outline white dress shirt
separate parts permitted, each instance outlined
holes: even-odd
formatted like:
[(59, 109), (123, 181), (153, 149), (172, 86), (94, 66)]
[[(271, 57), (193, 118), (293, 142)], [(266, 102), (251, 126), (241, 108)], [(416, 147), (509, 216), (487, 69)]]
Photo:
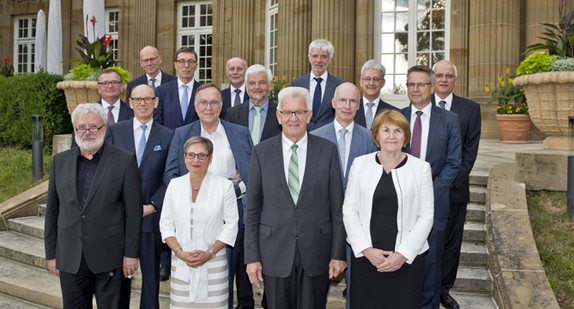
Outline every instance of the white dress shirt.
[[(303, 181), (304, 174), (306, 162), (307, 147), (308, 141), (307, 132), (304, 137), (296, 143), (298, 146), (297, 150), (299, 177), (298, 175), (299, 183), (299, 190)], [(290, 140), (282, 132), (282, 144), (283, 160), (285, 176), (288, 184), (289, 164), (292, 153), (292, 149), (291, 148), (294, 143)]]
[(237, 170), (232, 151), (224, 128), (219, 121), (216, 131), (211, 134), (204, 130), (203, 125), (201, 127), (201, 136), (210, 140), (213, 144), (214, 149), (213, 152), (213, 158), (208, 170), (214, 174), (229, 179), (235, 177)]
[(117, 123), (119, 118), (120, 104), (120, 99), (118, 99), (115, 103), (111, 104), (107, 102), (103, 99), (101, 99), (102, 105), (104, 109), (106, 116), (108, 113), (108, 107), (113, 105), (115, 107), (112, 109), (112, 113), (114, 120), (114, 122)]
[[(426, 154), (428, 142), (428, 138), (430, 122), (432, 104), (429, 103), (421, 110), (423, 113), (420, 118), (421, 118), (421, 142), (420, 155), (420, 159), (425, 160), (426, 158)], [(412, 105), (411, 111), (410, 126), (411, 132), (413, 132), (415, 123), (417, 117), (416, 112), (419, 110)], [(411, 142), (412, 144), (412, 139)]]
[[(155, 78), (154, 86), (157, 88), (161, 85), (161, 82), (162, 74), (161, 69), (158, 74)], [(151, 81), (153, 78), (146, 73), (146, 76), (148, 81), (148, 85), (152, 86), (151, 85)]]
[[(343, 171), (343, 175), (345, 175), (346, 171), (347, 164), (349, 156), (351, 144), (351, 142), (354, 126), (354, 122), (351, 122), (345, 129), (349, 130), (348, 131), (345, 136), (345, 162), (342, 162)], [(340, 125), (336, 119), (335, 118), (334, 124), (336, 135), (337, 141), (339, 140), (340, 136), (340, 135), (339, 131), (343, 128), (341, 124)]]
[(451, 92), (445, 99), (441, 99), (436, 93), (434, 95), (436, 106), (440, 108), (439, 102), (441, 101), (445, 101), (445, 109), (450, 111), (452, 106), (453, 95)]
[[(135, 146), (136, 154), (136, 156), (139, 156), (139, 152), (138, 154), (139, 148), (139, 143), (141, 138), (142, 132), (143, 131), (141, 127), (142, 123), (140, 123), (134, 116), (133, 121), (134, 142)], [(153, 117), (151, 120), (146, 123), (147, 127), (145, 132), (145, 136), (146, 144), (149, 139), (149, 137), (151, 129), (153, 122)]]
[(367, 114), (368, 108), (367, 103), (374, 103), (373, 107), (372, 108), (372, 115), (371, 124), (374, 119), (377, 113), (377, 109), (380, 102), (380, 98), (375, 99), (374, 101), (370, 101), (363, 96), (362, 98), (363, 106), (363, 111), (365, 115), (365, 119), (367, 119)]
[[(243, 100), (245, 96), (245, 84), (244, 84), (238, 88), (233, 87), (233, 85), (230, 85), (231, 106), (232, 107), (238, 105), (235, 101), (236, 94), (235, 90), (238, 89), (242, 92), (239, 93), (240, 98)], [(240, 104), (244, 102), (239, 103)]]
[[(310, 83), (309, 88), (311, 99), (313, 99), (314, 94), (317, 83), (315, 79), (313, 78), (317, 77), (311, 71), (310, 76)], [(320, 77), (322, 78), (321, 85), (321, 92), (322, 90), (321, 97), (321, 103), (323, 98), (325, 91), (328, 74), (326, 70)]]
[[(189, 87), (187, 89), (188, 95), (188, 99), (191, 100), (192, 94), (195, 81), (193, 78), (189, 83), (185, 84)], [(180, 103), (183, 95), (183, 90), (182, 85), (184, 84), (178, 77), (177, 81), (178, 85), (178, 90)], [(193, 104), (195, 102), (191, 102), (190, 100), (189, 104)]]

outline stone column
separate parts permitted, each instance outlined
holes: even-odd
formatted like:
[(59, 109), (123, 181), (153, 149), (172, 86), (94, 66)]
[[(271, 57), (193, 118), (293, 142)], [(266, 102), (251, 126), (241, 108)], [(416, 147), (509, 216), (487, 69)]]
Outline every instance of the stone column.
[(230, 33), (232, 28), (231, 9), (226, 8), (226, 2), (229, 3), (229, 1), (221, 0), (213, 0), (213, 7), (212, 48), (212, 82), (219, 86), (222, 86), (228, 82), (225, 75), (225, 66), (226, 62), (231, 56), (231, 52), (232, 42)]
[(360, 78), (360, 73), (362, 66), (367, 60), (375, 58), (374, 51), (374, 5), (373, 1), (367, 0), (356, 0), (356, 20), (355, 24), (356, 29), (355, 44), (355, 61), (353, 79), (349, 79), (347, 80), (358, 85)]
[[(156, 28), (156, 17), (157, 1), (135, 0), (122, 2), (127, 2), (119, 11), (119, 20), (120, 24), (119, 31), (119, 42), (120, 46), (118, 55), (121, 62), (121, 66), (129, 71), (132, 79), (145, 73), (139, 64), (139, 51), (145, 46), (149, 45), (156, 46), (157, 43), (156, 38), (157, 33)], [(136, 22), (127, 22), (131, 20)]]
[(312, 40), (322, 38), (328, 39), (335, 46), (335, 52), (333, 60), (328, 68), (329, 72), (343, 79), (352, 81), (354, 77), (355, 51), (355, 0), (338, 1), (334, 1), (312, 0), (311, 33)]
[[(255, 1), (251, 0), (234, 0), (231, 21), (232, 26), (231, 29), (231, 38), (232, 44), (231, 48), (232, 52), (228, 58), (235, 57), (240, 57), (246, 60), (249, 65), (253, 63), (254, 59), (253, 54), (255, 35)], [(227, 2), (227, 6), (231, 3)]]
[(308, 61), (307, 52), (308, 46), (311, 41), (311, 11), (310, 0), (279, 0), (278, 33), (278, 71), (276, 75), (281, 76), (285, 76), (290, 79), (310, 72), (310, 65)]
[(460, 96), (468, 96), (469, 54), (469, 0), (460, 0), (458, 1), (451, 1), (450, 28), (450, 55), (449, 60), (455, 64), (457, 68), (457, 72), (459, 80), (453, 92)]

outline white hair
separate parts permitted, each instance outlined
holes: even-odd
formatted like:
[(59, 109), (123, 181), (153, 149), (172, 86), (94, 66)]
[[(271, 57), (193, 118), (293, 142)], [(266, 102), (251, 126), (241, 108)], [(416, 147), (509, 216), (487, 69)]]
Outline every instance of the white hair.
[(104, 111), (102, 104), (96, 103), (82, 103), (77, 106), (72, 113), (71, 118), (73, 126), (75, 127), (76, 121), (77, 116), (86, 114), (91, 113), (93, 113), (101, 118), (104, 124), (106, 123), (106, 119), (107, 117), (105, 112)]
[(265, 73), (266, 73), (268, 81), (270, 83), (273, 79), (273, 75), (270, 69), (260, 64), (255, 64), (247, 68), (247, 69), (245, 73), (245, 80), (248, 81), (248, 76), (252, 74)]
[(309, 44), (308, 53), (308, 57), (311, 56), (311, 53), (313, 49), (318, 49), (323, 51), (327, 51), (330, 59), (332, 59), (334, 55), (334, 47), (331, 42), (325, 39), (318, 39), (316, 40), (315, 40)]
[(279, 92), (278, 97), (278, 101), (277, 110), (280, 111), (282, 110), (281, 105), (283, 101), (286, 97), (300, 97), (304, 98), (306, 102), (307, 110), (311, 111), (312, 109), (312, 103), (311, 98), (309, 92), (306, 88), (300, 87), (296, 87), (293, 86), (284, 88)]

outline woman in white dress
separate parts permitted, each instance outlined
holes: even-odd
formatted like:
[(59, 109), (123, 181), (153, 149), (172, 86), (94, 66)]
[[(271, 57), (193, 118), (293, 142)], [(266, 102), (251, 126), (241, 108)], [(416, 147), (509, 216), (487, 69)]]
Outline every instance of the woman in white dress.
[(235, 193), (232, 182), (227, 179), (208, 172), (208, 167), (212, 159), (213, 145), (209, 139), (198, 136), (189, 139), (184, 146), (185, 163), (189, 173), (180, 177), (172, 179), (166, 191), (160, 222), (160, 228), (163, 241), (172, 249), (172, 264), (170, 284), (170, 308), (228, 308), (228, 272), (225, 245), (234, 245), (238, 229), (238, 213)]

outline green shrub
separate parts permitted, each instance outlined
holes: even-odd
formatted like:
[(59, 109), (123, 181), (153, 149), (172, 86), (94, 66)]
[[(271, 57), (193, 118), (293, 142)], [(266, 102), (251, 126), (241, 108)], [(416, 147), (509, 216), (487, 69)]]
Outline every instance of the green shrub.
[(551, 63), (551, 71), (574, 71), (574, 58), (561, 58), (557, 59)]
[(527, 74), (531, 74), (550, 71), (550, 64), (559, 57), (555, 56), (551, 56), (548, 52), (544, 52), (538, 51), (540, 52), (535, 52), (526, 57), (519, 65), (516, 70), (516, 76), (519, 76)]
[(43, 115), (44, 131), (44, 144), (46, 148), (51, 149), (52, 139), (55, 134), (71, 133), (72, 129), (70, 118), (67, 108), (63, 91), (56, 88), (57, 82), (62, 81), (62, 76), (54, 75), (42, 71), (35, 74), (19, 75), (8, 78), (0, 78), (0, 146), (21, 146), (27, 148), (31, 148), (32, 115)]
[[(69, 72), (69, 73), (64, 75), (64, 79), (67, 80), (93, 81), (98, 81), (99, 75), (104, 69), (95, 67), (91, 67), (90, 65), (86, 64), (80, 64), (73, 67)], [(129, 72), (118, 66), (114, 66), (107, 69), (113, 69), (119, 72), (123, 83), (126, 84), (129, 80)]]

